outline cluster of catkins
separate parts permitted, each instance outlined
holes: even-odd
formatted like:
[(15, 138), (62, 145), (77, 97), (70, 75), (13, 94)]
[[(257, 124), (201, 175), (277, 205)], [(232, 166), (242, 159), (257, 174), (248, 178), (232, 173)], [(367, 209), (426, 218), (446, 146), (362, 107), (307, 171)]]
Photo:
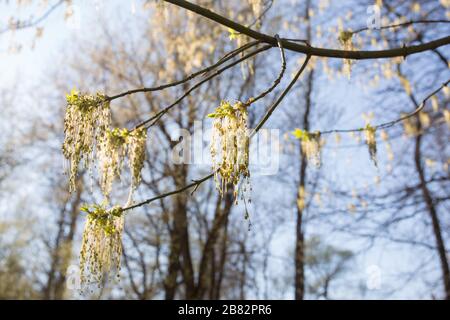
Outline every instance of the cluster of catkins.
[[(83, 283), (101, 282), (106, 274), (110, 274), (112, 270), (119, 270), (122, 247), (122, 236), (124, 220), (122, 207), (115, 207), (109, 210), (104, 207), (108, 204), (113, 181), (120, 176), (125, 157), (127, 156), (131, 175), (131, 186), (127, 206), (132, 202), (132, 194), (139, 184), (141, 179), (141, 172), (145, 161), (147, 133), (145, 128), (138, 128), (133, 130), (121, 129), (111, 129), (111, 111), (108, 99), (103, 94), (85, 95), (73, 90), (67, 97), (67, 108), (64, 122), (65, 128), (65, 139), (62, 147), (64, 156), (69, 162), (69, 188), (72, 192), (76, 187), (76, 179), (80, 163), (84, 162), (85, 167), (91, 169), (95, 158), (98, 162), (100, 171), (100, 186), (105, 198), (104, 205), (94, 205), (92, 209), (83, 206), (82, 210), (88, 214), (83, 236), (83, 241), (80, 255), (81, 279)], [(85, 271), (89, 271), (89, 275), (85, 275)]]
[(130, 196), (128, 202), (129, 205), (132, 200), (132, 194), (139, 184), (141, 179), (141, 171), (143, 167), (145, 158), (147, 133), (144, 127), (130, 131), (126, 129), (119, 129), (115, 128), (106, 132), (99, 144), (98, 156), (101, 174), (100, 181), (100, 185), (103, 193), (107, 198), (112, 190), (112, 184), (115, 179), (120, 177), (123, 163), (126, 156), (128, 156), (128, 161), (131, 174), (131, 181)]
[(239, 195), (239, 187), (241, 180), (243, 183), (242, 192), (249, 191), (250, 187), (249, 156), (249, 149), (250, 139), (248, 131), (247, 115), (247, 106), (238, 101), (233, 106), (227, 101), (222, 101), (219, 107), (209, 117), (214, 119), (211, 144), (210, 148), (216, 186), (221, 195), (225, 193), (229, 186), (234, 186), (234, 198), (237, 202)]
[(64, 157), (69, 161), (69, 187), (70, 191), (74, 191), (76, 187), (76, 179), (80, 162), (84, 163), (85, 168), (92, 168), (92, 164), (97, 142), (103, 139), (103, 135), (111, 125), (111, 116), (109, 103), (102, 94), (92, 95), (82, 95), (74, 89), (67, 97), (67, 106), (64, 124), (65, 139), (62, 148)]
[(114, 178), (120, 178), (123, 161), (127, 155), (131, 174), (131, 190), (135, 190), (141, 179), (141, 172), (145, 158), (147, 132), (145, 128), (138, 128), (133, 130), (121, 129), (111, 129), (111, 114), (109, 102), (103, 94), (91, 95), (83, 95), (74, 90), (67, 96), (67, 107), (65, 119), (65, 139), (62, 147), (64, 156), (69, 160), (69, 183), (71, 192), (76, 188), (76, 179), (80, 163), (84, 160), (85, 168), (92, 168), (93, 160), (97, 158), (100, 170), (100, 184), (103, 193), (107, 199), (111, 191)]
[(80, 209), (88, 214), (84, 230), (80, 254), (80, 275), (81, 283), (85, 286), (103, 283), (106, 278), (111, 278), (119, 277), (122, 251), (122, 236), (124, 225), (124, 219), (121, 207), (115, 207), (109, 210), (99, 205), (95, 205), (91, 208), (85, 206)]

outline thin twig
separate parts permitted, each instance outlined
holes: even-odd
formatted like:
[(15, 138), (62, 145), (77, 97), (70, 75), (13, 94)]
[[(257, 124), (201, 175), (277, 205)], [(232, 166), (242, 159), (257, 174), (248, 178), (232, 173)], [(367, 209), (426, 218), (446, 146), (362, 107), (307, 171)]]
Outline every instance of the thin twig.
[(281, 69), (279, 74), (275, 81), (273, 82), (272, 86), (254, 98), (250, 98), (244, 105), (249, 106), (259, 100), (263, 98), (268, 94), (274, 90), (279, 84), (283, 77), (286, 69), (286, 62), (284, 49), (281, 41), (278, 35), (274, 36), (277, 40), (280, 51), (281, 61)]
[(111, 101), (125, 96), (134, 94), (138, 93), (153, 92), (162, 90), (182, 84), (191, 80), (198, 76), (206, 73), (211, 71), (224, 63), (228, 61), (242, 52), (254, 46), (258, 45), (261, 41), (252, 41), (228, 53), (223, 57), (219, 59), (216, 63), (194, 73), (181, 80), (155, 87), (145, 88), (140, 88), (131, 90), (112, 96), (106, 98), (107, 101)]
[(51, 7), (41, 16), (35, 20), (33, 21), (23, 22), (21, 25), (21, 21), (17, 21), (14, 26), (10, 27), (6, 27), (5, 29), (1, 30), (0, 29), (0, 34), (10, 31), (25, 29), (30, 28), (36, 26), (47, 18), (54, 11), (61, 5), (66, 1), (64, 0), (60, 0)]
[[(417, 115), (418, 113), (422, 111), (426, 104), (426, 103), (430, 98), (438, 93), (450, 83), (450, 78), (438, 88), (428, 95), (422, 102), (413, 112), (409, 113), (404, 116), (394, 120), (374, 126), (372, 127), (375, 129), (385, 129), (391, 127), (400, 122)], [(321, 135), (335, 133), (342, 133), (361, 132), (365, 130), (365, 128), (358, 128), (354, 129), (339, 129), (324, 131), (318, 131)]]
[(431, 24), (446, 23), (450, 23), (450, 20), (411, 20), (406, 22), (388, 25), (379, 27), (380, 28), (364, 27), (351, 32), (352, 34), (356, 34), (364, 31), (373, 30), (379, 30), (395, 28), (407, 26), (415, 24)]
[(303, 63), (303, 64), (292, 80), (289, 84), (287, 88), (286, 88), (275, 102), (267, 111), (265, 115), (255, 128), (251, 134), (250, 137), (252, 137), (258, 132), (271, 116), (277, 107), (282, 101), (287, 94), (291, 89), (305, 69), (311, 57), (312, 56), (308, 55)]
[(218, 69), (213, 73), (187, 90), (185, 93), (174, 102), (160, 111), (150, 118), (139, 123), (135, 128), (136, 129), (144, 126), (148, 129), (157, 123), (161, 117), (169, 111), (178, 104), (191, 93), (198, 88), (203, 84), (209, 81), (215, 77), (219, 75), (226, 70), (259, 53), (267, 50), (271, 48), (270, 45), (266, 45), (253, 51), (233, 62), (220, 69)]
[(142, 206), (150, 203), (157, 200), (165, 198), (169, 196), (184, 192), (185, 191), (189, 190), (190, 188), (197, 187), (204, 182), (210, 179), (215, 175), (213, 173), (206, 176), (199, 180), (196, 180), (190, 184), (183, 187), (177, 190), (165, 193), (154, 197), (142, 202), (135, 205), (124, 208), (123, 207), (123, 212), (129, 211)]
[(246, 27), (250, 28), (252, 27), (259, 22), (261, 22), (262, 19), (267, 13), (271, 8), (273, 6), (274, 0), (270, 0), (270, 2), (260, 15), (257, 17), (255, 19), (251, 24)]

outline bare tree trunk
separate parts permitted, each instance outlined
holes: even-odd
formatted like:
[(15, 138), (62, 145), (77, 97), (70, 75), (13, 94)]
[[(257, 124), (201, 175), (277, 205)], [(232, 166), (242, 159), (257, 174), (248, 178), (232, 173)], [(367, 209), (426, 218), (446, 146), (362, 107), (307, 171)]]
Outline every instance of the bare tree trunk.
[(179, 242), (176, 238), (177, 236), (174, 230), (171, 231), (169, 261), (167, 275), (164, 282), (165, 292), (165, 300), (174, 300), (177, 286), (177, 279), (179, 268), (179, 257), (180, 249)]
[[(304, 271), (304, 235), (303, 224), (304, 206), (297, 202), (297, 213), (296, 236), (295, 265), (296, 265), (295, 282), (295, 300), (303, 300), (305, 292), (304, 285), (305, 280)], [(305, 111), (303, 121), (303, 127), (305, 131), (309, 131), (309, 118), (311, 106), (311, 96), (313, 85), (314, 72), (312, 71), (308, 74), (307, 81), (307, 85)], [(299, 175), (300, 181), (299, 186), (299, 190), (306, 190), (307, 176), (307, 170), (308, 164), (306, 156), (302, 151), (300, 145), (301, 159)]]
[(248, 259), (246, 246), (246, 242), (245, 240), (241, 242), (240, 243), (240, 252), (242, 256), (243, 260), (242, 263), (242, 268), (239, 279), (239, 298), (240, 300), (244, 300), (246, 299), (245, 290), (247, 275), (248, 263)]
[[(442, 228), (435, 205), (434, 205), (432, 196), (426, 182), (424, 169), (421, 162), (421, 148), (422, 134), (418, 134), (415, 143), (415, 152), (414, 157), (415, 165), (420, 181), (420, 186), (424, 200), (428, 209), (428, 213), (431, 219), (438, 253), (440, 260), (442, 273), (442, 277), (445, 293), (445, 299), (450, 301), (450, 272), (445, 245), (442, 235)], [(420, 121), (417, 121), (418, 125), (418, 130), (420, 133), (421, 127)]]
[[(177, 280), (178, 272), (181, 271), (183, 277), (185, 288), (185, 299), (193, 299), (195, 292), (194, 275), (190, 251), (188, 230), (187, 207), (187, 195), (182, 193), (176, 196), (173, 211), (173, 227), (171, 231), (169, 262), (168, 272), (165, 281), (165, 296), (167, 300), (171, 300), (175, 298), (175, 294), (177, 286)], [(183, 166), (174, 178), (175, 178), (175, 184), (177, 188), (184, 186), (186, 182), (187, 170), (186, 164)]]
[(180, 236), (181, 255), (182, 259), (181, 268), (185, 284), (185, 299), (191, 299), (195, 298), (195, 290), (194, 273), (192, 261), (191, 257), (189, 235), (188, 230), (187, 207), (185, 202), (182, 210), (177, 213), (180, 224), (181, 238)]
[[(215, 284), (213, 280), (216, 274), (212, 272), (212, 266), (214, 262), (214, 247), (218, 240), (221, 228), (227, 223), (233, 201), (232, 193), (228, 191), (225, 196), (223, 208), (222, 207), (222, 199), (219, 197), (212, 226), (203, 249), (198, 276), (198, 283), (196, 293), (196, 298), (201, 299), (203, 298), (208, 287), (211, 289)], [(211, 271), (207, 269), (211, 267)], [(213, 279), (210, 282), (209, 279)]]
[[(428, 213), (432, 223), (434, 236), (435, 236), (436, 245), (440, 261), (442, 273), (442, 279), (444, 287), (446, 300), (450, 300), (450, 271), (445, 244), (442, 235), (442, 229), (438, 214), (430, 191), (426, 181), (424, 168), (421, 161), (422, 157), (421, 148), (421, 144), (423, 136), (422, 131), (421, 133), (422, 128), (420, 120), (417, 115), (416, 119), (417, 125), (417, 134), (415, 142), (414, 162), (416, 170), (418, 174), (423, 198), (426, 204)], [(416, 110), (420, 105), (415, 97), (412, 93), (408, 93), (408, 95)], [(399, 64), (397, 68), (398, 74), (402, 76), (402, 72)]]
[[(81, 201), (82, 187), (81, 182), (78, 186), (75, 197), (70, 204), (70, 210), (67, 222), (67, 212), (65, 207), (67, 204), (62, 208), (58, 223), (58, 230), (52, 250), (51, 257), (51, 263), (46, 284), (44, 290), (44, 299), (54, 299), (59, 300), (64, 298), (66, 277), (65, 273), (72, 256), (72, 244), (76, 229), (78, 218), (79, 208)], [(65, 229), (68, 228), (67, 234), (65, 234)]]
[(219, 261), (217, 271), (217, 276), (216, 283), (213, 289), (213, 293), (212, 298), (217, 300), (221, 298), (222, 285), (225, 273), (225, 268), (227, 256), (228, 240), (228, 215), (225, 222), (224, 228), (222, 232), (220, 244), (221, 244)]
[[(304, 207), (301, 203), (297, 202), (296, 240), (295, 255), (295, 300), (303, 300), (305, 295), (305, 283), (304, 260), (305, 252), (303, 223)], [(309, 119), (311, 107), (311, 96), (313, 88), (313, 83), (314, 73), (312, 70), (308, 73), (307, 80), (307, 86), (305, 94), (305, 110), (302, 121), (302, 126), (305, 131), (309, 131)], [(299, 197), (304, 195), (300, 195), (300, 190), (306, 190), (307, 172), (307, 159), (301, 148), (301, 143), (300, 148), (301, 159), (299, 175)], [(309, 10), (311, 5), (310, 0), (306, 2), (304, 17), (305, 16), (307, 23), (307, 40), (311, 41), (311, 28), (309, 18)]]

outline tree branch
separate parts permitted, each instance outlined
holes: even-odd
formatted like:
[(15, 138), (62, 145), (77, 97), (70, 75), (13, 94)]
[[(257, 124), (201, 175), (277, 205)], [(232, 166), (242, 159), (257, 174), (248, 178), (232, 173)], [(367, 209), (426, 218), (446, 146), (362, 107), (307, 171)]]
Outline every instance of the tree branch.
[(281, 61), (281, 68), (280, 72), (278, 76), (270, 88), (269, 88), (257, 96), (257, 97), (249, 99), (246, 104), (248, 106), (263, 98), (268, 94), (274, 90), (279, 84), (283, 77), (286, 69), (286, 60), (283, 46), (281, 42), (281, 40), (277, 34), (275, 37), (277, 40), (280, 51)]
[(9, 26), (0, 31), (0, 34), (5, 33), (12, 30), (26, 29), (29, 28), (36, 26), (47, 18), (54, 11), (66, 1), (64, 0), (60, 0), (56, 3), (45, 12), (42, 16), (35, 20), (25, 22), (17, 21), (11, 26)]
[(411, 20), (406, 22), (388, 25), (379, 27), (380, 28), (372, 28), (366, 27), (358, 29), (354, 31), (351, 31), (352, 34), (356, 34), (364, 31), (373, 30), (379, 30), (395, 28), (408, 26), (416, 24), (431, 24), (446, 23), (450, 23), (450, 20)]
[(258, 132), (271, 116), (272, 114), (288, 93), (296, 82), (305, 69), (311, 57), (312, 56), (308, 55), (305, 60), (301, 67), (288, 86), (282, 93), (275, 103), (268, 109), (265, 115), (255, 128), (250, 137), (252, 137)]
[(214, 64), (207, 67), (192, 74), (181, 80), (155, 87), (146, 87), (142, 88), (134, 89), (106, 98), (107, 101), (110, 101), (130, 95), (138, 93), (153, 92), (162, 90), (182, 84), (191, 80), (198, 76), (209, 72), (228, 61), (242, 52), (254, 46), (258, 45), (261, 41), (252, 41), (228, 53)]
[[(450, 83), (450, 78), (438, 88), (428, 95), (422, 102), (413, 112), (409, 113), (404, 116), (394, 120), (374, 126), (372, 127), (377, 130), (379, 129), (383, 129), (391, 127), (400, 122), (417, 115), (425, 107), (426, 103), (431, 97), (435, 95), (443, 89)], [(365, 128), (358, 128), (354, 129), (339, 129), (324, 131), (318, 131), (322, 136), (323, 134), (340, 133), (361, 132), (365, 130)]]
[[(405, 57), (409, 55), (435, 49), (442, 46), (450, 44), (450, 35), (424, 44), (384, 50), (372, 51), (349, 51), (314, 47), (291, 42), (286, 40), (282, 40), (282, 44), (285, 49), (313, 56), (358, 60), (369, 59), (375, 59), (399, 57)], [(184, 0), (163, 0), (198, 14), (229, 28), (246, 35), (254, 39), (264, 42), (273, 46), (277, 46), (277, 38), (255, 31), (207, 9)]]

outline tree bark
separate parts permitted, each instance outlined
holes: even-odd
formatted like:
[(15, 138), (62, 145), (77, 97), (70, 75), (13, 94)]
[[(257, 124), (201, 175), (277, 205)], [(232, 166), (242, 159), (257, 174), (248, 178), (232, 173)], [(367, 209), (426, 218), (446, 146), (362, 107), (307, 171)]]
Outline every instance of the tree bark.
[[(450, 44), (450, 35), (442, 38), (419, 45), (406, 46), (399, 48), (385, 50), (369, 51), (354, 51), (319, 48), (288, 41), (282, 40), (283, 47), (288, 50), (313, 56), (335, 58), (352, 59), (356, 60), (389, 58), (400, 57), (405, 57), (409, 55), (431, 50)], [(200, 15), (238, 32), (246, 35), (253, 39), (258, 40), (273, 46), (278, 46), (278, 42), (275, 37), (267, 35), (246, 27), (227, 18), (195, 4), (182, 0), (163, 0)]]
[[(185, 299), (192, 299), (194, 295), (195, 291), (193, 268), (190, 251), (188, 231), (187, 208), (187, 197), (184, 193), (180, 193), (175, 197), (173, 213), (173, 226), (170, 233), (170, 244), (169, 263), (167, 275), (165, 281), (165, 298), (168, 300), (174, 300), (176, 291), (178, 272), (181, 271), (183, 277), (185, 290)], [(174, 178), (176, 187), (185, 185), (185, 182), (187, 174), (187, 168), (184, 164)]]
[[(305, 261), (304, 260), (305, 254), (303, 217), (304, 219), (304, 206), (297, 202), (296, 240), (295, 253), (295, 300), (303, 300), (305, 296), (305, 276), (304, 267)], [(314, 71), (312, 69), (307, 76), (307, 85), (305, 95), (305, 111), (303, 115), (302, 124), (304, 130), (309, 132), (309, 121), (311, 106), (311, 96), (313, 88)], [(306, 156), (299, 145), (301, 158), (299, 174), (299, 190), (306, 190), (307, 174), (307, 170), (308, 164)], [(311, 1), (308, 0), (305, 5), (305, 9), (304, 16), (307, 23), (306, 32), (308, 41), (311, 41), (311, 28), (309, 18), (309, 10), (311, 6)], [(302, 196), (299, 191), (299, 197)]]
[[(46, 284), (44, 290), (44, 299), (51, 299), (60, 300), (64, 298), (66, 277), (66, 271), (72, 255), (72, 244), (76, 229), (78, 218), (82, 192), (82, 184), (79, 182), (76, 194), (70, 204), (70, 212), (66, 211), (67, 202), (61, 211), (58, 223), (58, 231), (54, 241), (53, 250), (51, 254), (51, 263)], [(66, 235), (65, 233), (66, 228), (68, 228)]]
[(214, 291), (212, 288), (215, 284), (215, 269), (213, 274), (212, 267), (214, 263), (214, 247), (218, 240), (220, 231), (226, 222), (227, 223), (233, 202), (233, 197), (231, 192), (227, 192), (225, 196), (223, 208), (222, 207), (222, 199), (219, 197), (214, 218), (213, 223), (202, 252), (202, 256), (199, 269), (198, 278), (198, 284), (196, 290), (196, 298), (203, 299), (207, 289)]
[[(430, 191), (427, 185), (424, 168), (421, 161), (421, 149), (422, 135), (420, 132), (416, 137), (414, 159), (415, 165), (420, 181), (420, 186), (423, 198), (426, 204), (427, 210), (431, 220), (433, 228), (433, 232), (435, 237), (436, 245), (440, 261), (442, 273), (442, 277), (445, 293), (445, 299), (450, 301), (450, 270), (446, 252), (445, 244), (442, 235), (442, 229), (438, 214)], [(421, 129), (421, 127), (419, 119), (417, 119), (418, 127), (419, 133)]]
[[(444, 295), (446, 300), (450, 300), (450, 269), (445, 245), (442, 234), (442, 229), (436, 207), (434, 203), (432, 195), (428, 187), (426, 179), (425, 170), (422, 164), (421, 158), (422, 160), (421, 145), (423, 136), (421, 123), (419, 117), (416, 116), (417, 127), (416, 125), (417, 135), (415, 139), (415, 144), (414, 161), (416, 170), (419, 178), (422, 195), (426, 205), (428, 214), (431, 220), (433, 228), (433, 233), (435, 237), (436, 245), (441, 267), (443, 285), (444, 289)], [(407, 93), (416, 110), (419, 106), (419, 103), (413, 94)], [(402, 75), (400, 65), (397, 68), (399, 75)]]

